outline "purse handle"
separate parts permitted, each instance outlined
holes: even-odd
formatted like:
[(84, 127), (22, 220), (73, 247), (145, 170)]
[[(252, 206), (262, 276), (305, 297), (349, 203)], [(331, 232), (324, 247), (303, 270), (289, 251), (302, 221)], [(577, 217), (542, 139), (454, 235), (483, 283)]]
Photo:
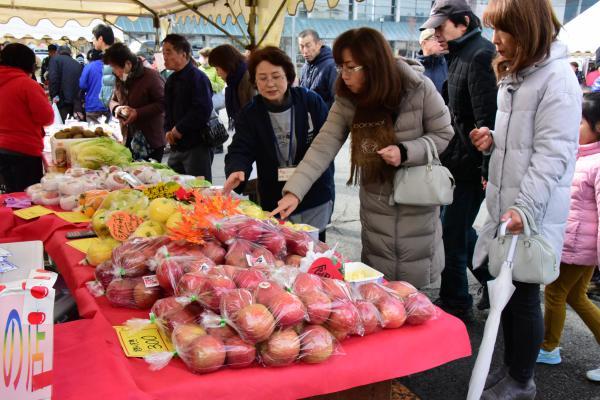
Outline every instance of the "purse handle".
[[(532, 232), (536, 233), (538, 232), (537, 227), (533, 219), (529, 213), (525, 210), (520, 207), (516, 206), (512, 206), (508, 208), (518, 213), (521, 218), (523, 226), (524, 235), (527, 237), (531, 236)], [(500, 228), (500, 236), (506, 236), (507, 230), (507, 226), (510, 219), (503, 223)]]
[[(507, 257), (506, 261), (512, 266), (513, 262), (519, 235), (512, 235), (512, 238)], [(511, 221), (510, 217), (509, 219), (502, 224), (500, 229), (501, 233), (501, 236), (506, 236), (506, 230), (508, 225)]]
[(427, 136), (421, 136), (423, 137), (418, 138), (425, 143), (427, 151), (427, 161), (428, 159), (427, 165), (431, 165), (433, 160), (435, 160), (440, 161), (438, 152), (435, 143), (432, 138), (431, 138)]

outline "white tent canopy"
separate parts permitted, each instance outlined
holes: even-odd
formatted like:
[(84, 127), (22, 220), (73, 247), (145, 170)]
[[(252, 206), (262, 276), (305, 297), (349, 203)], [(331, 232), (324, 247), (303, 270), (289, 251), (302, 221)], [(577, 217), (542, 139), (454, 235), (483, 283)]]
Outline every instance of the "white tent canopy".
[[(19, 18), (12, 18), (5, 24), (0, 24), (0, 37), (9, 36), (19, 39), (26, 38), (59, 40), (65, 38), (74, 41), (82, 39), (91, 42), (93, 37), (92, 32), (93, 27), (103, 21), (101, 19), (91, 20), (90, 26), (82, 26), (77, 22), (72, 20), (67, 22), (62, 27), (58, 27), (46, 19), (40, 20), (38, 24), (34, 25), (29, 25)], [(123, 35), (121, 31), (114, 29), (115, 36), (120, 40), (123, 41)]]
[(566, 43), (571, 53), (578, 52), (593, 52), (600, 47), (600, 32), (598, 25), (600, 22), (600, 1), (575, 18), (566, 24), (558, 37)]

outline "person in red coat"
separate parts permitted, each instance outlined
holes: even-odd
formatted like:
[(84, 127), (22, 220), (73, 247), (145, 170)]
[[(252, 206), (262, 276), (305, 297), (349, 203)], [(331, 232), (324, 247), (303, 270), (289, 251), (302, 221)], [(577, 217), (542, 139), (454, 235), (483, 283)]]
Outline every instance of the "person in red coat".
[(44, 91), (39, 84), (31, 79), (31, 74), (35, 67), (35, 53), (26, 46), (18, 43), (12, 43), (3, 48), (0, 52), (0, 178), (4, 183), (8, 192), (18, 192), (33, 184), (38, 183), (43, 175), (42, 153), (43, 149), (44, 126), (52, 124), (54, 115), (50, 102)]

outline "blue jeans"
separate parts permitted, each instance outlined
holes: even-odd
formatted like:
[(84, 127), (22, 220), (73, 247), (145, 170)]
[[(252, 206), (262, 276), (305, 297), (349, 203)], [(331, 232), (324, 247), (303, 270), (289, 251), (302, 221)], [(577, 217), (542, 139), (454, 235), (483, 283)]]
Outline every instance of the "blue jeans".
[(487, 280), (492, 279), (486, 265), (473, 271), (472, 261), (474, 249), (477, 238), (476, 233), (472, 226), (485, 195), (481, 185), (473, 183), (457, 182), (454, 192), (454, 199), (453, 203), (445, 207), (442, 211), (443, 238), (445, 254), (445, 267), (442, 273), (442, 278), (440, 290), (440, 297), (446, 306), (457, 309), (467, 309), (472, 307), (473, 301), (472, 297), (469, 293), (467, 273), (467, 268), (471, 270), (480, 283), (484, 284)]

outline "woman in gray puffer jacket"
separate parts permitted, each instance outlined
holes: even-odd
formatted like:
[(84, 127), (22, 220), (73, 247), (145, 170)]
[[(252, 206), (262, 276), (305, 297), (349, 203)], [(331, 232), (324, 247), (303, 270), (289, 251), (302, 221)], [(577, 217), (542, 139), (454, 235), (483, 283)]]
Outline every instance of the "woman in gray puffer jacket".
[[(495, 63), (499, 80), (498, 107), (494, 133), (485, 128), (475, 129), (471, 134), (472, 143), (481, 151), (491, 152), (486, 198), (486, 204), (490, 216), (479, 236), (474, 255), (473, 266), (481, 266), (485, 261), (489, 248), (501, 223), (510, 219), (508, 230), (513, 233), (522, 233), (523, 224), (519, 214), (508, 207), (516, 206), (531, 215), (540, 233), (552, 246), (558, 261), (561, 254), (566, 221), (569, 209), (570, 188), (575, 166), (581, 110), (582, 93), (568, 62), (567, 46), (555, 40), (561, 27), (548, 0), (491, 0), (484, 14), (484, 23), (495, 28), (493, 41), (499, 55)], [(534, 367), (543, 336), (543, 325), (538, 284), (513, 281), (516, 289), (502, 314), (505, 348), (503, 368), (488, 377), (482, 399), (535, 399), (536, 387), (533, 378)]]
[(453, 134), (448, 110), (432, 82), (404, 61), (394, 59), (391, 48), (380, 33), (370, 28), (349, 30), (336, 39), (333, 50), (339, 73), (336, 98), (325, 123), (293, 175), (283, 189), (284, 196), (273, 214), (280, 213), (284, 219), (291, 214), (317, 179), (327, 168), (351, 133), (351, 174), (348, 184), (360, 184), (360, 217), (362, 228), (362, 261), (384, 273), (387, 279), (407, 281), (418, 287), (427, 285), (439, 278), (444, 262), (444, 255), (439, 207), (425, 206), (390, 205), (393, 177), (399, 166), (425, 165), (427, 160), (425, 143), (418, 139), (424, 136), (431, 138), (439, 153), (445, 149)]

